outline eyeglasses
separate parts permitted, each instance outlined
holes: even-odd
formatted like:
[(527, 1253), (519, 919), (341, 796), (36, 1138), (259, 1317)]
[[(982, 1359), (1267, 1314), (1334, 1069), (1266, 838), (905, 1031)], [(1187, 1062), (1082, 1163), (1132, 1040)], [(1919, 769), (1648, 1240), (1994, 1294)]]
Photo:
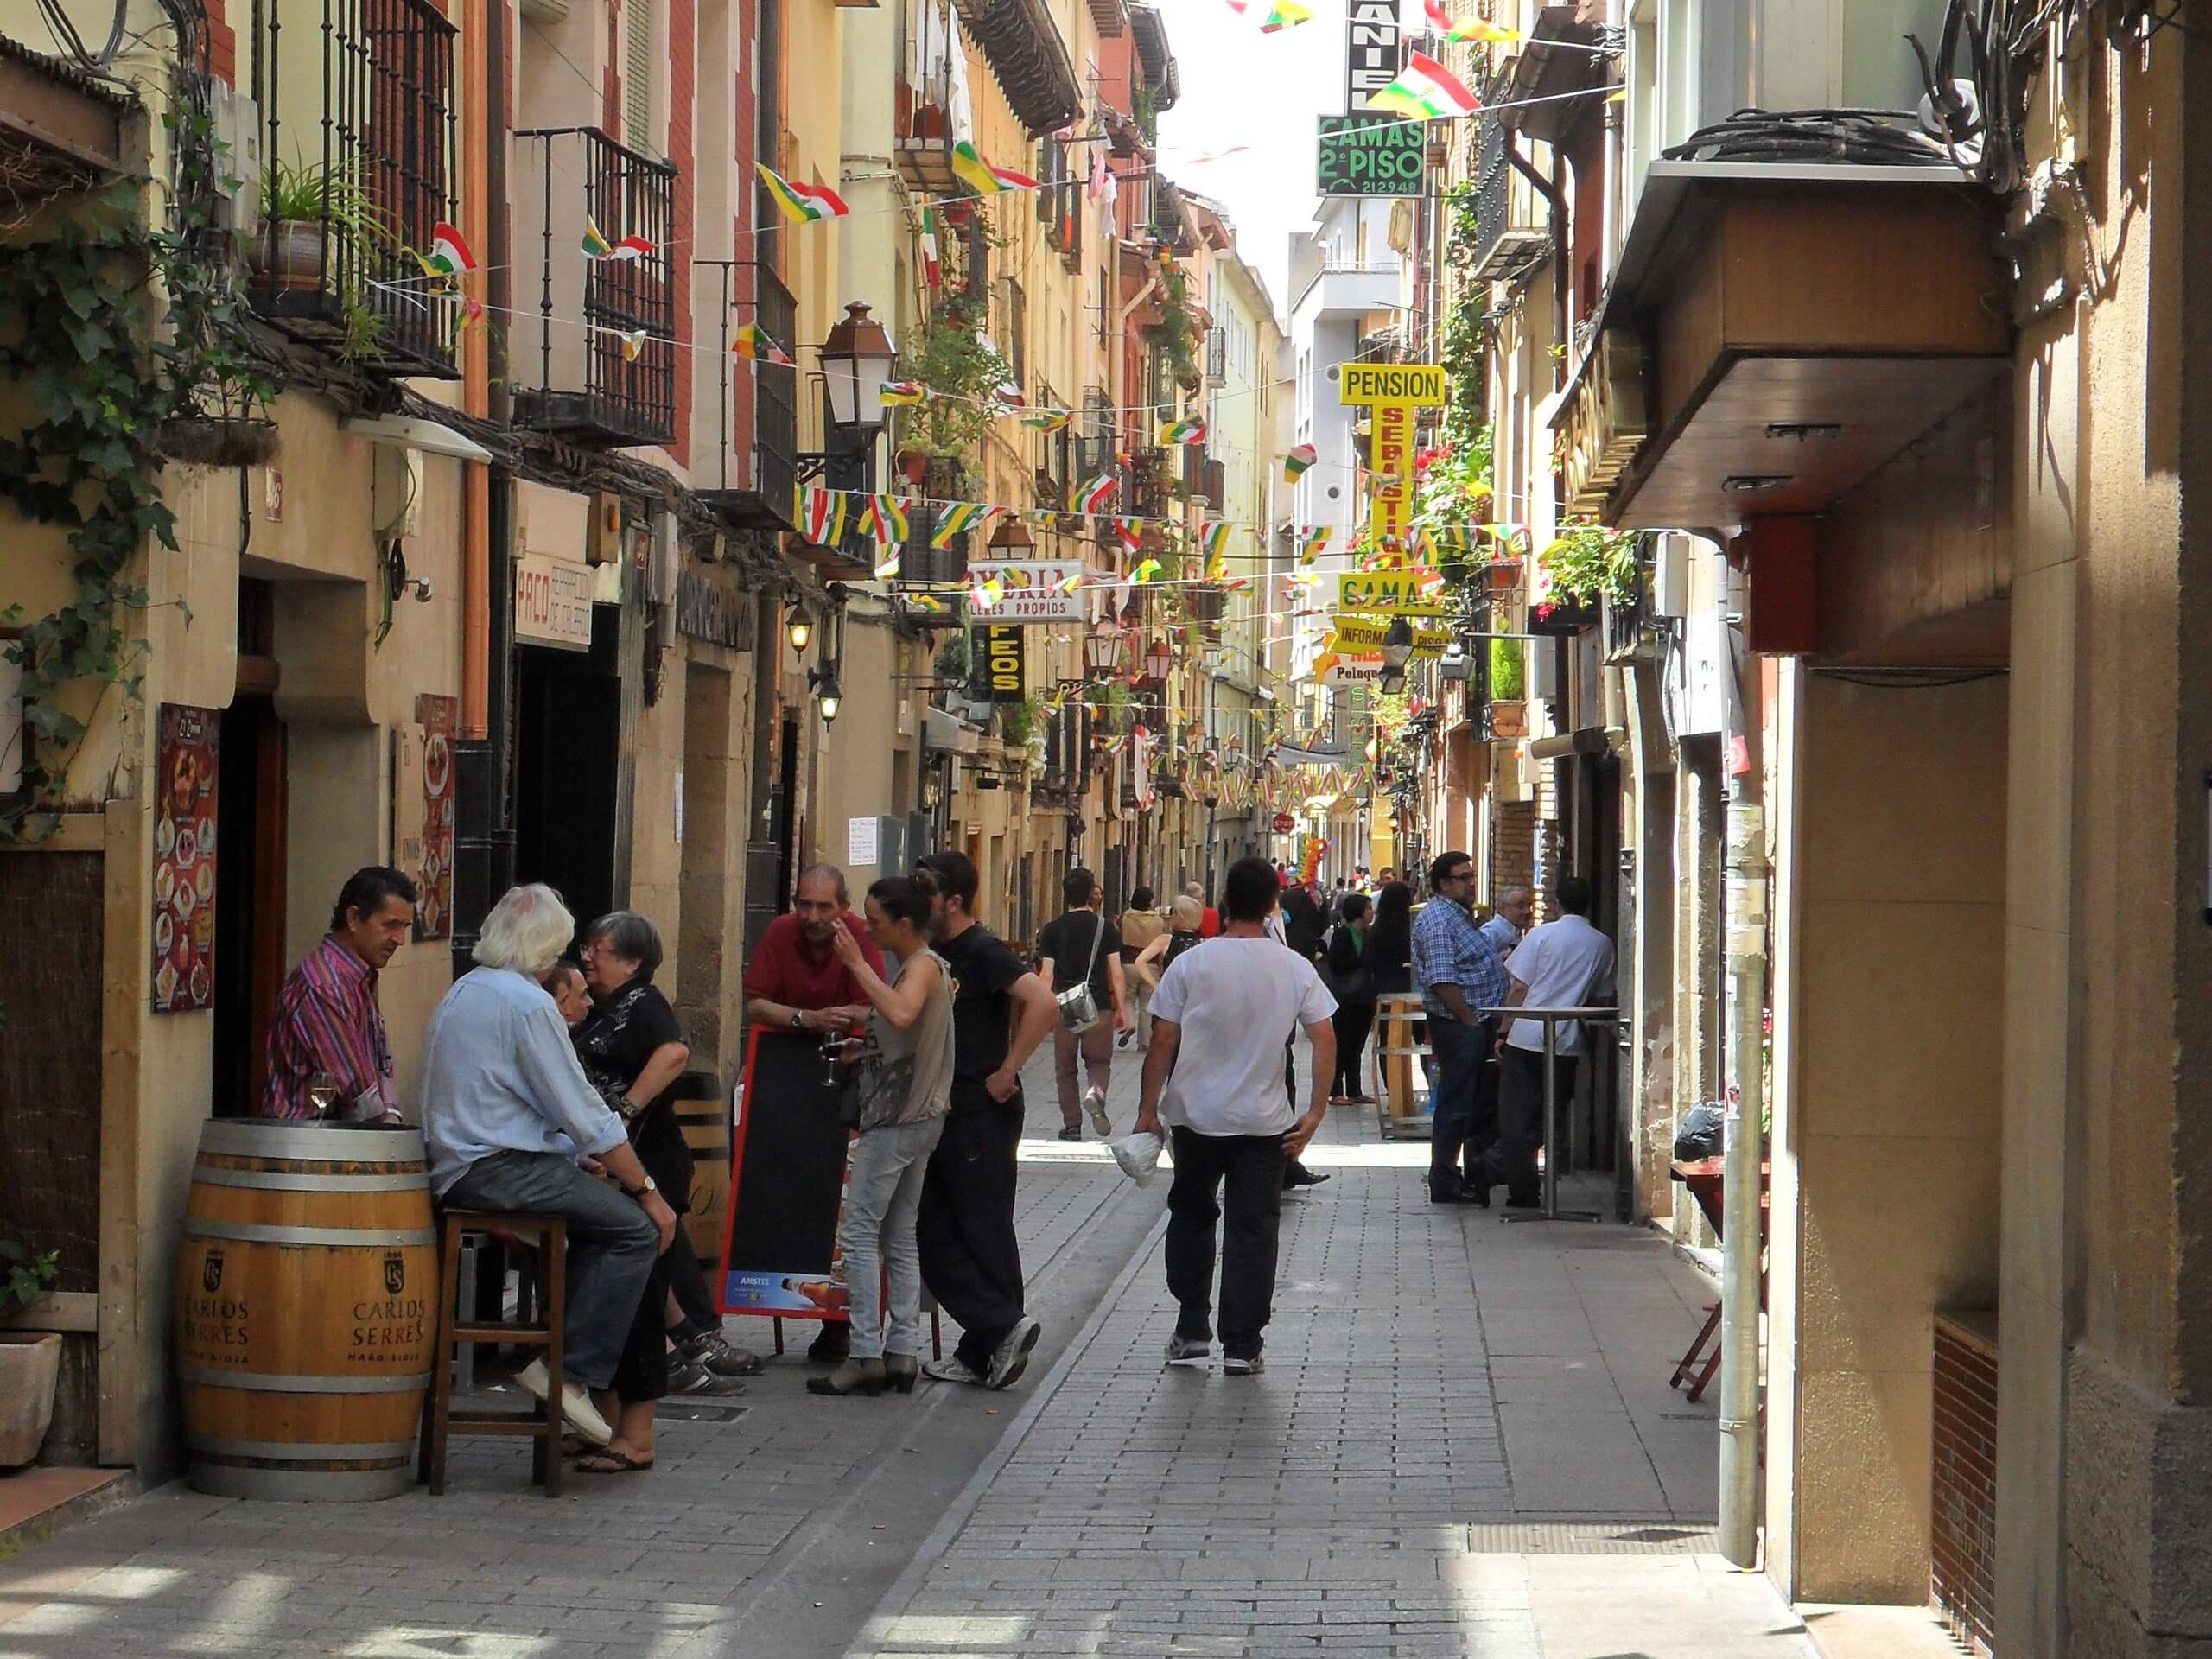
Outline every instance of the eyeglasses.
[(1466, 881), (1472, 879), (1473, 873), (1472, 866), (1459, 868), (1448, 873), (1440, 879), (1442, 882), (1453, 883)]

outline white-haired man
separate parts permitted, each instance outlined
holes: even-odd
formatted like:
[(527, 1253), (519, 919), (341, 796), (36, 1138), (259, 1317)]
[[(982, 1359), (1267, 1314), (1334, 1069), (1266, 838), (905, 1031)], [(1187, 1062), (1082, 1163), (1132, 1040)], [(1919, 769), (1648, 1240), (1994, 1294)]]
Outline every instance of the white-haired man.
[[(487, 915), (473, 955), (480, 966), (451, 986), (431, 1017), (425, 1042), (421, 1119), (429, 1148), (433, 1192), (442, 1206), (491, 1211), (558, 1213), (568, 1222), (563, 1413), (585, 1437), (604, 1446), (613, 1433), (585, 1391), (609, 1386), (654, 1261), (675, 1236), (676, 1217), (628, 1144), (625, 1126), (585, 1077), (555, 1001), (540, 983), (574, 936), (575, 920), (551, 887), (533, 885), (510, 889)], [(541, 1360), (518, 1376), (517, 1382), (542, 1400), (550, 1389)], [(613, 1179), (620, 1190), (585, 1170), (580, 1158)]]

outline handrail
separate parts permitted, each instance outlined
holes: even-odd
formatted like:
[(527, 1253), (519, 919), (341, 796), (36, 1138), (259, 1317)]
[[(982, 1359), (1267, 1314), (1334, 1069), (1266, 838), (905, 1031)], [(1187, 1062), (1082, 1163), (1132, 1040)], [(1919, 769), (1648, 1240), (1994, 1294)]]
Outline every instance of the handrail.
[(1505, 1220), (1601, 1220), (1601, 1215), (1593, 1211), (1560, 1211), (1557, 1205), (1557, 1175), (1559, 1152), (1555, 1089), (1556, 1030), (1560, 1020), (1573, 1020), (1590, 1024), (1618, 1024), (1621, 1010), (1617, 1007), (1581, 1007), (1537, 1008), (1519, 1006), (1482, 1008), (1476, 1011), (1481, 1018), (1499, 1018), (1508, 1015), (1540, 1020), (1543, 1027), (1543, 1114), (1546, 1152), (1542, 1185), (1542, 1208), (1537, 1212), (1508, 1216)]

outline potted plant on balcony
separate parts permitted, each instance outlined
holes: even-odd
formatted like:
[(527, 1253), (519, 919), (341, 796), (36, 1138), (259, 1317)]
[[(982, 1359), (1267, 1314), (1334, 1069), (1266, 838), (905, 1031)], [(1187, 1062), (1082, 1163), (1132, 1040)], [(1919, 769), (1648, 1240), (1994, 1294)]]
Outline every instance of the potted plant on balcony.
[(284, 290), (312, 290), (324, 288), (328, 251), (332, 243), (342, 240), (361, 249), (390, 245), (391, 236), (382, 214), (356, 172), (319, 163), (294, 168), (272, 156), (263, 181), (263, 232), (252, 239), (247, 250), (249, 268), (264, 286)]
[(979, 313), (940, 300), (926, 321), (908, 334), (901, 351), (901, 373), (930, 388), (932, 394), (925, 403), (901, 410), (901, 451), (918, 450), (925, 457), (963, 457), (970, 453), (991, 429), (1001, 410), (990, 394), (1014, 378), (1011, 366), (982, 337)]
[(1522, 736), (1527, 729), (1524, 702), (1524, 664), (1520, 641), (1495, 639), (1490, 642), (1490, 698), (1488, 724), (1491, 736), (1503, 739)]
[[(52, 1332), (0, 1331), (0, 1467), (17, 1467), (34, 1460), (52, 1422), (63, 1338)], [(16, 1241), (0, 1239), (0, 1267), (6, 1270), (0, 1281), (0, 1315), (28, 1312), (47, 1296), (59, 1272), (58, 1251), (35, 1255)]]

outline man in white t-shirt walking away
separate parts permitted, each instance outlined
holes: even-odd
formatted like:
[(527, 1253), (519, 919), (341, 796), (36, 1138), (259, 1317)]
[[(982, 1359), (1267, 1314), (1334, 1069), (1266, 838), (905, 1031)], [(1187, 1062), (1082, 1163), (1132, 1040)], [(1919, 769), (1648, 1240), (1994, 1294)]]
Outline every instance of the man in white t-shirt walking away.
[[(1586, 919), (1593, 895), (1587, 880), (1567, 875), (1559, 880), (1554, 895), (1562, 916), (1530, 931), (1513, 951), (1505, 967), (1511, 982), (1505, 1006), (1547, 1008), (1607, 1006), (1612, 1001), (1616, 947)], [(1502, 1016), (1498, 1138), (1483, 1159), (1482, 1186), (1503, 1184), (1508, 1187), (1508, 1208), (1533, 1208), (1540, 1203), (1536, 1154), (1543, 1133), (1543, 1021)], [(1566, 1021), (1557, 1024), (1554, 1080), (1555, 1100), (1570, 1100), (1584, 1038), (1580, 1021)]]
[[(1159, 985), (1153, 1000), (1154, 1038), (1143, 1072), (1137, 1130), (1158, 1133), (1163, 1118), (1172, 1127), (1174, 1169), (1165, 1250), (1167, 1285), (1181, 1308), (1166, 1356), (1170, 1362), (1205, 1359), (1211, 1344), (1217, 1221), (1225, 1218), (1220, 1251), (1219, 1325), (1225, 1375), (1250, 1376), (1263, 1370), (1263, 1333), (1272, 1314), (1284, 1164), (1301, 1154), (1324, 1121), (1335, 1057), (1332, 998), (1311, 962), (1281, 947), (1266, 931), (1281, 886), (1268, 860), (1248, 856), (1230, 867), (1222, 886), (1222, 935), (1178, 957)], [(1281, 1084), (1284, 1044), (1301, 1026), (1311, 1042), (1311, 1107), (1296, 1116)]]

